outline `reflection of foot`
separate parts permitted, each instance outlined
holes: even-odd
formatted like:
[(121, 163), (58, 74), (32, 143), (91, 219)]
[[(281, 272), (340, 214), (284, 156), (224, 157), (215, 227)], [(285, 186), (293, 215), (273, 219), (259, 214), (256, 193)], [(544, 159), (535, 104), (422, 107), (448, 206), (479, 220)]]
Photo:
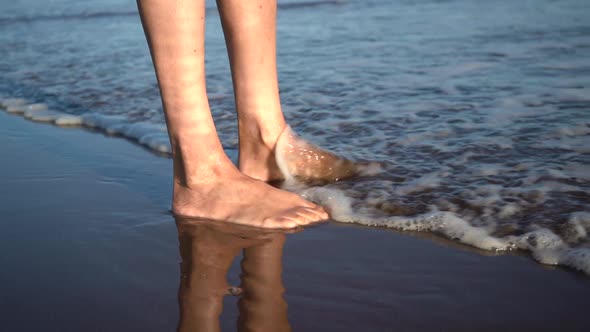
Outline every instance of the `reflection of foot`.
[(184, 187), (175, 182), (173, 205), (173, 212), (177, 215), (215, 220), (221, 220), (234, 223), (266, 228), (293, 228), (328, 219), (328, 214), (320, 207), (299, 197), (298, 195), (277, 189), (259, 180), (253, 179), (238, 172), (234, 172), (230, 175), (225, 174), (222, 178), (204, 183), (191, 188)]
[[(240, 153), (240, 170), (251, 177), (266, 181), (296, 179), (308, 183), (320, 183), (333, 182), (359, 175), (374, 175), (380, 171), (380, 165), (376, 163), (358, 163), (345, 159), (312, 144), (300, 137), (287, 125), (274, 141), (272, 149), (263, 144), (258, 144), (258, 149), (252, 149), (253, 143), (246, 153)], [(251, 150), (258, 150), (253, 154)]]

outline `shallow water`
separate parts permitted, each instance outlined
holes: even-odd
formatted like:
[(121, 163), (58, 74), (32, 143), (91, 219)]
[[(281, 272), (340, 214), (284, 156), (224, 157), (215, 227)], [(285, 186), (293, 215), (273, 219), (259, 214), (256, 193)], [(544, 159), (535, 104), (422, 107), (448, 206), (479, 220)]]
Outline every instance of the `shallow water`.
[[(332, 206), (338, 221), (434, 232), (488, 250), (527, 249), (542, 263), (568, 265), (590, 274), (590, 167), (590, 5), (585, 1), (411, 1), (397, 2), (383, 1), (316, 2), (293, 6), (291, 2), (280, 2), (278, 29), (278, 58), (281, 93), (285, 113), (292, 127), (303, 136), (346, 157), (383, 161), (384, 172), (375, 177), (345, 181), (319, 188), (299, 188), (305, 196)], [(27, 103), (44, 103), (54, 112), (27, 110), (29, 117), (38, 121), (62, 120), (61, 124), (83, 124), (137, 140), (157, 151), (169, 151), (157, 87), (134, 1), (115, 0), (78, 2), (63, 0), (47, 3), (32, 0), (0, 4), (0, 96), (25, 99)], [(207, 52), (207, 79), (211, 105), (224, 146), (235, 150), (237, 141), (231, 84), (220, 25), (213, 3), (208, 1)], [(12, 102), (13, 111), (25, 112), (24, 108)]]

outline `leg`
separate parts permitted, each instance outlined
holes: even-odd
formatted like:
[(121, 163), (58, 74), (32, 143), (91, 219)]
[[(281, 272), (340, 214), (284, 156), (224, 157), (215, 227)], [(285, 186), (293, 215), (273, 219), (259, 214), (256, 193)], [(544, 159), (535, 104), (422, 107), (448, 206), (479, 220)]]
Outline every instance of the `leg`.
[(274, 164), (273, 150), (277, 138), (286, 126), (279, 99), (278, 82), (276, 67), (276, 0), (255, 0), (251, 1), (229, 0), (218, 0), (217, 3), (225, 36), (231, 68), (238, 117), (239, 139), (240, 143), (239, 160), (240, 170), (252, 177), (264, 180), (281, 179), (281, 174)]
[(223, 308), (223, 298), (227, 293), (228, 286), (226, 277), (229, 269), (235, 257), (239, 254), (240, 246), (231, 238), (221, 236), (217, 233), (203, 226), (195, 226), (177, 221), (180, 254), (182, 259), (180, 284), (178, 294), (180, 314), (178, 331), (188, 332), (197, 331), (220, 331), (219, 318)]
[(241, 285), (243, 292), (238, 302), (240, 314), (238, 321), (238, 331), (258, 331), (263, 332), (267, 331), (280, 332), (291, 331), (287, 313), (287, 304), (283, 296), (284, 290), (282, 279), (282, 253), (286, 238), (284, 234), (277, 233), (272, 236), (268, 242), (245, 248), (242, 263)]
[[(276, 0), (216, 0), (220, 13), (230, 60), (236, 105), (238, 116), (240, 146), (239, 163), (240, 170), (251, 177), (266, 181), (283, 179), (289, 175), (314, 181), (334, 181), (364, 172), (362, 166), (345, 160), (304, 141), (286, 129), (286, 123), (281, 109), (276, 66)], [(277, 159), (282, 159), (282, 167), (278, 166)], [(277, 144), (280, 136), (282, 144)]]
[(226, 156), (217, 135), (206, 96), (204, 58), (205, 0), (170, 1), (166, 0), (138, 0), (139, 10), (151, 53), (159, 85), (171, 143), (173, 149), (174, 177), (173, 212), (176, 214), (272, 228), (290, 228), (328, 218), (322, 208), (304, 200), (296, 195), (282, 191), (240, 173)]

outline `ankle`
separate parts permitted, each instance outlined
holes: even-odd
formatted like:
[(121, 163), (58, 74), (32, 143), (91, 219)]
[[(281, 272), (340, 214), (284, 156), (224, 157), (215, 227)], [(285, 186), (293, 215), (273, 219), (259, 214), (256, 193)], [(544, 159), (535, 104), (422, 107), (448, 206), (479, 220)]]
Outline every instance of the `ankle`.
[(240, 121), (239, 128), (240, 150), (274, 150), (278, 138), (286, 126), (285, 121), (281, 119), (280, 121), (268, 121), (267, 123), (261, 122), (252, 123), (252, 121), (246, 122)]
[(194, 190), (215, 186), (222, 182), (230, 180), (235, 177), (235, 173), (239, 172), (233, 165), (227, 166), (203, 168), (202, 170), (197, 171), (192, 174), (185, 174), (176, 171), (173, 178), (175, 187), (184, 188)]
[(174, 182), (175, 188), (180, 187), (191, 189), (196, 189), (206, 187), (211, 184), (218, 183), (224, 179), (239, 173), (235, 166), (225, 153), (222, 146), (218, 141), (210, 142), (194, 138), (189, 140), (180, 140), (173, 143), (173, 154)]

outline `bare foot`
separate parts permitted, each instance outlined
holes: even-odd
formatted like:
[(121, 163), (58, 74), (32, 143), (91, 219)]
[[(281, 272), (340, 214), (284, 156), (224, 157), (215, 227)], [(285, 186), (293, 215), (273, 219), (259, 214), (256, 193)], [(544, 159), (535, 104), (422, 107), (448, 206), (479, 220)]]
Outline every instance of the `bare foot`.
[(184, 187), (175, 181), (173, 204), (173, 211), (176, 215), (224, 221), (264, 228), (292, 228), (306, 225), (328, 219), (329, 215), (325, 212), (323, 208), (305, 200), (296, 194), (277, 189), (259, 180), (253, 179), (236, 171), (235, 174), (226, 175), (218, 180), (214, 180), (191, 188)]
[(333, 182), (359, 175), (374, 175), (380, 172), (380, 165), (374, 162), (366, 163), (355, 162), (340, 157), (308, 142), (296, 134), (290, 127), (286, 126), (275, 140), (273, 146), (262, 144), (249, 144), (246, 153), (241, 145), (239, 164), (240, 169), (243, 173), (257, 179), (265, 181), (290, 180), (296, 179), (303, 182), (312, 184)]

